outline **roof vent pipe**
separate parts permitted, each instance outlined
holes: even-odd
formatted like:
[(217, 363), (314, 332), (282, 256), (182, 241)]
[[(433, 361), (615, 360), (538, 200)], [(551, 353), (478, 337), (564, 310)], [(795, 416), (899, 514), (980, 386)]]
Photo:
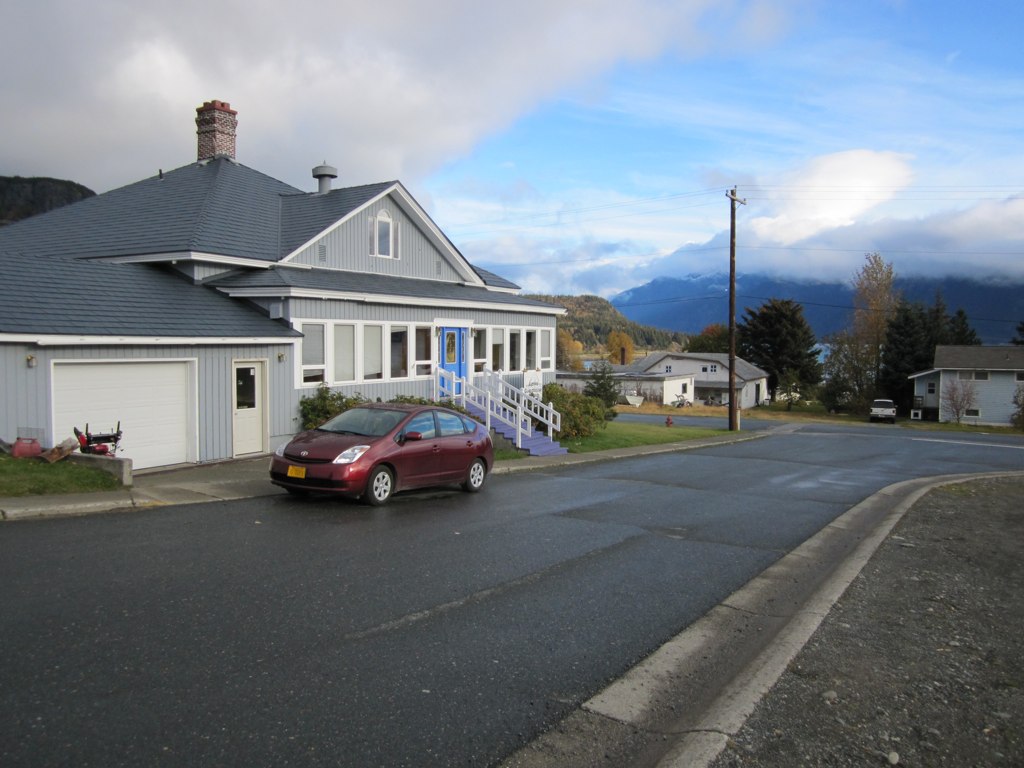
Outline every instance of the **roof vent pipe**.
[(325, 163), (315, 167), (312, 170), (312, 176), (318, 180), (318, 193), (322, 194), (331, 191), (331, 180), (338, 177), (338, 173), (335, 167), (327, 165), (325, 161)]

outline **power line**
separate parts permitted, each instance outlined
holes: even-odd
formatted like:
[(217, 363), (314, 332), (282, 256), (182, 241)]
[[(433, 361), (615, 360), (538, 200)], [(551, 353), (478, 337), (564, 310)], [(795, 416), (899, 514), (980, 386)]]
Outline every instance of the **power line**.
[[(1018, 185), (936, 186), (830, 185), (824, 186), (755, 184), (742, 186), (748, 200), (821, 201), (821, 194), (835, 192), (843, 194), (862, 193), (845, 197), (827, 197), (828, 200), (844, 201), (849, 200), (910, 201), (974, 200), (973, 201), (1006, 199), (1006, 194), (995, 196), (980, 195), (982, 192), (995, 194), (1001, 191), (1024, 190), (1024, 183)], [(555, 221), (532, 225), (538, 227), (559, 225), (562, 218), (583, 214), (639, 206), (651, 203), (705, 196), (715, 197), (728, 187), (715, 187), (700, 190), (674, 193), (620, 202), (523, 214), (475, 222), (463, 226), (467, 228), (496, 225), (511, 225), (546, 219)], [(631, 215), (645, 215), (708, 205), (711, 201), (694, 206), (675, 207), (620, 215), (615, 219)], [(802, 197), (771, 195), (759, 196), (758, 193), (770, 193), (774, 191), (787, 192), (813, 193), (812, 197)], [(506, 226), (499, 229), (477, 231), (469, 228), (468, 234), (488, 234), (494, 231), (507, 231)], [(866, 193), (882, 193), (894, 192), (884, 197), (867, 197)], [(446, 227), (449, 233), (460, 232), (460, 225)], [(947, 197), (934, 197), (935, 194), (951, 195)], [(908, 195), (929, 195), (912, 198)], [(594, 220), (585, 218), (583, 222)]]

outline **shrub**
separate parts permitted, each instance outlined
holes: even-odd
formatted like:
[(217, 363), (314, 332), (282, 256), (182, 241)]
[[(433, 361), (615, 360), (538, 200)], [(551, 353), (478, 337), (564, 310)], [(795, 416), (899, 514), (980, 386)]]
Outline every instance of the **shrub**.
[(543, 387), (543, 400), (550, 403), (562, 415), (560, 437), (575, 438), (591, 436), (600, 428), (604, 429), (606, 422), (606, 407), (600, 399), (568, 391), (556, 383), (549, 383)]
[(1016, 410), (1011, 416), (1011, 423), (1019, 429), (1024, 430), (1024, 385), (1018, 385), (1012, 400)]
[(321, 384), (313, 395), (300, 397), (299, 407), (303, 429), (311, 429), (323, 423), (334, 416), (354, 406), (368, 402), (361, 394), (347, 395), (332, 390), (324, 384)]
[[(339, 413), (370, 401), (361, 394), (347, 395), (332, 390), (322, 383), (313, 395), (300, 397), (299, 407), (303, 429), (313, 429)], [(420, 405), (431, 405), (438, 404), (464, 414), (479, 421), (475, 416), (462, 406), (447, 400), (438, 403), (421, 397), (406, 395), (398, 395), (387, 402)]]

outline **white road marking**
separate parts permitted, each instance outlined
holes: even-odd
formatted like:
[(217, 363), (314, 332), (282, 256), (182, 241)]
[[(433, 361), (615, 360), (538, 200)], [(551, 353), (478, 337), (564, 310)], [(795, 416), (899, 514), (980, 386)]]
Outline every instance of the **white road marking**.
[(1024, 445), (999, 444), (995, 443), (985, 443), (972, 441), (939, 439), (933, 438), (911, 438), (913, 441), (924, 442), (945, 443), (950, 444), (986, 447), (1015, 449), (1020, 450), (1024, 450)]

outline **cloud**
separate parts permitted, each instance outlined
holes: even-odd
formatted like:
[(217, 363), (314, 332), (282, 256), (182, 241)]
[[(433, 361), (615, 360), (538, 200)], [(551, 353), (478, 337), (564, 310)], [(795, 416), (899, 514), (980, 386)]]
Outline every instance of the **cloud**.
[(748, 224), (757, 240), (768, 243), (792, 244), (828, 230), (848, 226), (863, 220), (866, 214), (891, 200), (911, 183), (913, 177), (908, 157), (896, 153), (865, 150), (848, 150), (816, 158), (801, 169), (783, 176), (778, 183), (760, 188), (759, 193), (765, 196), (759, 207), (769, 209), (770, 213), (750, 219)]
[(5, 29), (0, 32), (0, 63), (5, 71), (27, 74), (4, 79), (0, 92), (5, 109), (0, 117), (0, 172), (69, 177), (101, 191), (153, 173), (156, 165), (184, 165), (194, 153), (194, 108), (207, 99), (223, 99), (239, 110), (239, 160), (295, 184), (310, 185), (308, 168), (327, 158), (352, 183), (400, 178), (411, 184), (569, 87), (586, 84), (622, 62), (648, 60), (685, 45), (697, 46), (696, 21), (714, 4), (708, 0), (640, 0), (627, 4), (611, 0), (526, 0), (508, 5), (466, 0), (367, 4), (327, 2), (278, 3), (267, 0), (183, 0), (178, 3), (54, 0), (36, 4), (4, 2)]

